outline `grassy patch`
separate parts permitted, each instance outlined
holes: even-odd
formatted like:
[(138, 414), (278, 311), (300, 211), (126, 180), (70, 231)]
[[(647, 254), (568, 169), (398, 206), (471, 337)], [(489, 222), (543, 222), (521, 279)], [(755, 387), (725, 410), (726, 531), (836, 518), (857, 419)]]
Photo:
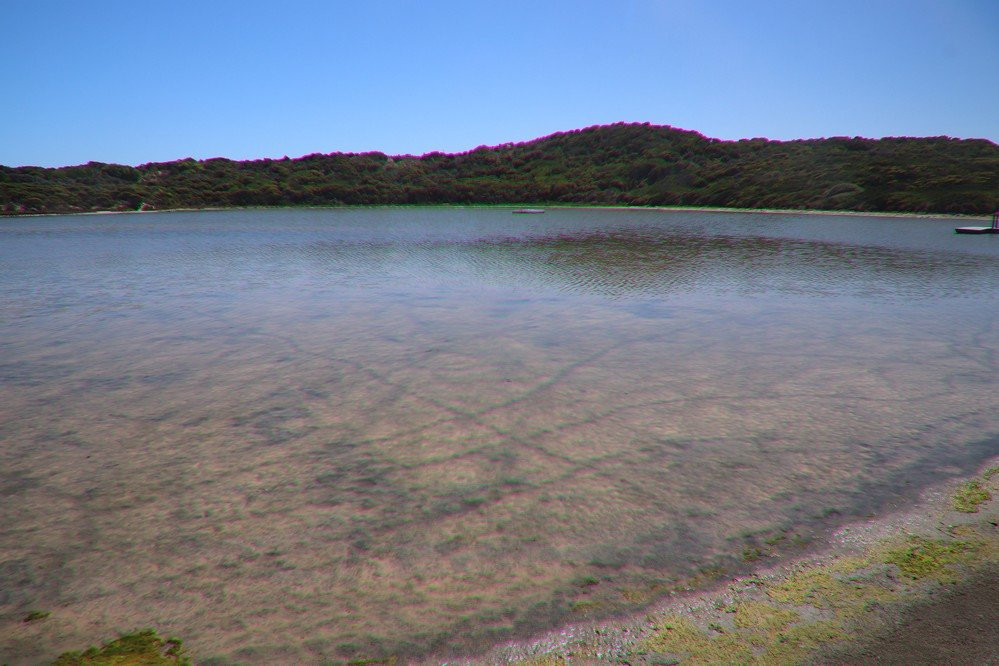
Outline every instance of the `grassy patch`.
[(740, 628), (765, 632), (777, 631), (785, 628), (799, 619), (799, 614), (795, 611), (778, 608), (765, 603), (755, 602), (747, 602), (734, 605), (734, 615), (733, 619), (735, 626)]
[(750, 663), (754, 657), (752, 646), (731, 634), (724, 634), (712, 638), (695, 626), (689, 619), (678, 616), (668, 616), (656, 625), (654, 635), (643, 644), (643, 649), (654, 652), (681, 657), (684, 664)]
[(527, 660), (516, 662), (516, 666), (562, 666), (567, 663), (565, 659), (559, 656), (543, 655), (538, 657)]
[(975, 549), (974, 544), (962, 541), (931, 540), (920, 537), (910, 537), (907, 546), (887, 551), (884, 562), (896, 565), (904, 576), (914, 579), (919, 579), (931, 576), (939, 576), (947, 565), (965, 560)]
[(826, 645), (846, 640), (850, 637), (851, 633), (844, 629), (843, 622), (836, 620), (821, 620), (809, 623), (793, 626), (786, 630), (777, 633), (773, 642), (766, 646), (763, 653), (758, 659), (758, 663), (765, 664), (779, 664), (800, 663), (806, 655)]
[(162, 639), (154, 630), (148, 629), (124, 635), (97, 648), (93, 647), (81, 652), (77, 651), (63, 653), (53, 662), (53, 666), (191, 666), (190, 662), (184, 653), (181, 640), (176, 638)]
[(795, 611), (764, 602), (748, 601), (733, 606), (735, 631), (719, 633), (713, 636), (701, 630), (688, 619), (680, 616), (668, 616), (656, 625), (654, 636), (643, 643), (642, 650), (679, 658), (685, 664), (780, 664), (797, 663), (809, 653), (827, 644), (847, 639), (849, 635), (843, 620), (822, 620), (807, 622)]
[(797, 571), (782, 582), (775, 584), (767, 590), (768, 597), (777, 602), (798, 605), (809, 605), (819, 609), (833, 610), (844, 616), (856, 616), (865, 603), (872, 601), (880, 602), (889, 601), (895, 597), (894, 593), (873, 581), (867, 580), (860, 573), (866, 563), (851, 561), (839, 563), (835, 566), (813, 567)]
[(987, 490), (983, 488), (980, 482), (976, 480), (972, 480), (961, 484), (955, 492), (953, 499), (953, 508), (959, 512), (972, 513), (978, 512), (980, 505), (985, 502), (991, 500), (991, 496)]
[(51, 613), (48, 611), (32, 610), (23, 618), (23, 622), (28, 623), (44, 619), (50, 616)]

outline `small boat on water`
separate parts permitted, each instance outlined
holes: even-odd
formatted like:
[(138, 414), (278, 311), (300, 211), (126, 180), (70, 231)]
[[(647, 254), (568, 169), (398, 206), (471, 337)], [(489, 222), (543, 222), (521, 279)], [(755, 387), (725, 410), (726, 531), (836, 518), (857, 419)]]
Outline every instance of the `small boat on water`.
[(961, 227), (955, 228), (955, 233), (964, 234), (999, 234), (999, 211), (996, 211), (993, 215), (991, 227)]
[(512, 212), (515, 214), (541, 214), (545, 212), (543, 209), (523, 208), (525, 209), (517, 209)]

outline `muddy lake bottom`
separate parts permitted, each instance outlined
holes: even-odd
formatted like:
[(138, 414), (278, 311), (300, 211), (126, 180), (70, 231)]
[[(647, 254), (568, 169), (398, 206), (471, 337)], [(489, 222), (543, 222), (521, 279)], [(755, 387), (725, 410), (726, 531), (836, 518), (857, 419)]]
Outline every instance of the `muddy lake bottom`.
[[(503, 209), (409, 209), (234, 211), (2, 219), (0, 230), (0, 659), (30, 665), (143, 626), (181, 637), (199, 663), (306, 663), (390, 656), (467, 655), (564, 624), (639, 611), (666, 596), (816, 548), (836, 525), (904, 505), (925, 485), (965, 473), (999, 452), (999, 417), (988, 400), (997, 385), (999, 238), (956, 237), (951, 220), (650, 211), (556, 210), (524, 217)], [(43, 632), (26, 635), (21, 619), (34, 608), (51, 612)]]

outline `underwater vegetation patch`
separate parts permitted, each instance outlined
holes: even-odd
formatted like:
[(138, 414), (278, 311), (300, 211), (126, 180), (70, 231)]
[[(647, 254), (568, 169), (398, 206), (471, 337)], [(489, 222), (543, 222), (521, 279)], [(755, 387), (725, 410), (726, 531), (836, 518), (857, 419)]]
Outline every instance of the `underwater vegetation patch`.
[(53, 662), (54, 666), (191, 666), (191, 661), (186, 657), (180, 638), (161, 638), (152, 628), (123, 635), (99, 647), (91, 647), (84, 651), (65, 652)]

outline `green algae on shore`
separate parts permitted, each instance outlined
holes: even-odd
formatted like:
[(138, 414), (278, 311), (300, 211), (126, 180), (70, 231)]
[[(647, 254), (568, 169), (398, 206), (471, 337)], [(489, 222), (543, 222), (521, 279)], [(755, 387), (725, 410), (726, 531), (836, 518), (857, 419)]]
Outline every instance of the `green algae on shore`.
[(962, 541), (933, 540), (920, 537), (910, 537), (906, 545), (888, 551), (884, 561), (888, 564), (894, 564), (904, 576), (914, 579), (919, 579), (931, 576), (944, 576), (941, 580), (950, 580), (950, 576), (945, 573), (946, 565), (972, 559), (978, 544)]
[[(977, 523), (949, 527), (943, 535), (933, 538), (922, 535), (889, 538), (860, 556), (839, 557), (827, 563), (799, 567), (782, 580), (762, 581), (748, 594), (761, 600), (738, 603), (725, 609), (734, 615), (731, 630), (720, 633), (709, 622), (707, 631), (694, 625), (690, 618), (659, 620), (651, 637), (645, 641), (640, 651), (659, 652), (689, 664), (726, 662), (773, 664), (798, 662), (817, 652), (857, 638), (902, 607), (923, 597), (939, 586), (951, 584), (999, 560), (999, 536), (995, 532), (995, 520), (988, 519)], [(993, 498), (984, 486), (997, 474), (992, 467), (981, 479), (962, 483), (955, 498), (970, 486), (976, 489), (975, 509)], [(962, 511), (961, 505), (955, 501), (953, 510)]]
[(865, 557), (839, 559), (827, 564), (802, 567), (780, 582), (762, 582), (750, 596), (759, 599), (736, 603), (725, 610), (732, 618), (727, 627), (716, 622), (707, 622), (707, 629), (698, 626), (691, 618), (679, 615), (665, 615), (654, 624), (651, 637), (645, 640), (633, 654), (637, 656), (659, 655), (683, 664), (739, 663), (750, 664), (778, 664), (797, 663), (820, 650), (852, 640), (863, 633), (863, 628), (883, 621), (888, 612), (920, 597), (930, 586), (956, 582), (958, 577), (994, 559), (999, 542), (995, 537), (970, 528), (959, 532), (968, 539), (909, 537), (905, 542), (895, 543)]
[(966, 513), (976, 513), (982, 503), (991, 499), (991, 495), (982, 486), (978, 480), (971, 480), (961, 484), (955, 493), (953, 498), (953, 502), (955, 510)]
[(823, 662), (826, 656), (853, 653), (911, 608), (932, 599), (948, 598), (949, 591), (958, 589), (961, 582), (989, 574), (999, 562), (999, 502), (992, 502), (992, 494), (999, 490), (999, 467), (993, 467), (976, 479), (988, 497), (977, 504), (983, 515), (967, 516), (944, 497), (929, 510), (919, 509), (920, 527), (904, 520), (887, 522), (888, 530), (873, 529), (874, 541), (862, 540), (862, 548), (820, 561), (801, 563), (784, 572), (743, 578), (693, 604), (672, 604), (647, 616), (645, 623), (581, 631), (574, 639), (536, 655), (522, 664), (559, 664), (582, 660), (590, 662), (625, 662), (633, 664), (779, 664)]

